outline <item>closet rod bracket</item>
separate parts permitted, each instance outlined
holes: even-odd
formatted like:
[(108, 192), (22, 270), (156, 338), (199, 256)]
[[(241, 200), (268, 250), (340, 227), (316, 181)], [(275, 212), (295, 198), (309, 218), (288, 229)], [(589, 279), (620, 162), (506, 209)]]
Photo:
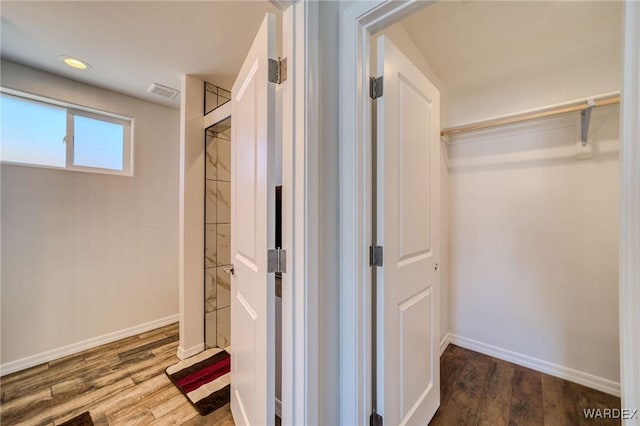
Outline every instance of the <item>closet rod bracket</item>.
[(589, 127), (592, 109), (596, 106), (595, 100), (589, 99), (587, 102), (587, 108), (581, 112), (581, 140), (582, 146), (587, 146), (588, 142), (588, 137)]

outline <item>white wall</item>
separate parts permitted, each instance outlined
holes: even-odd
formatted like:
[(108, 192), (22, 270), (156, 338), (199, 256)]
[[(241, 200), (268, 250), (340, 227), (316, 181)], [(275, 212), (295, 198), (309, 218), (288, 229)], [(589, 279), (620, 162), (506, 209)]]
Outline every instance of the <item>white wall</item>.
[(573, 115), (501, 128), (453, 138), (449, 151), (451, 237), (451, 286), (450, 317), (452, 334), (617, 382), (619, 377), (618, 312), (618, 217), (619, 208), (618, 108), (614, 106), (593, 110), (590, 137), (595, 141), (596, 152), (592, 160), (575, 160), (575, 144), (579, 137), (579, 117)]
[(530, 70), (528, 69), (520, 70), (516, 78), (512, 77), (483, 82), (475, 86), (449, 91), (449, 104), (445, 126), (450, 127), (476, 121), (564, 102), (583, 97), (618, 91), (620, 87), (620, 55), (618, 50), (596, 45), (591, 48), (601, 52), (608, 52), (608, 60), (593, 62), (588, 59), (588, 52), (579, 58), (583, 61), (577, 61), (573, 55), (568, 55), (564, 61), (557, 61), (541, 69)]
[(181, 81), (181, 99), (179, 149), (179, 189), (179, 197), (176, 205), (178, 213), (178, 262), (180, 329), (180, 339), (177, 357), (184, 359), (203, 351), (205, 347), (204, 270), (204, 214), (205, 162), (203, 116), (202, 102), (204, 94), (203, 81), (191, 75), (183, 75)]
[(179, 112), (175, 110), (59, 77), (10, 62), (2, 61), (1, 86), (17, 89), (98, 109), (135, 117), (135, 177), (128, 177), (56, 170), (3, 164), (1, 168), (2, 287), (1, 292), (1, 360), (3, 364), (125, 329), (176, 315), (178, 311), (178, 209)]
[[(347, 6), (347, 2), (326, 1), (319, 3), (319, 33), (320, 41), (319, 62), (320, 66), (318, 95), (320, 100), (319, 123), (318, 173), (319, 189), (318, 205), (320, 209), (318, 217), (318, 234), (319, 272), (318, 305), (319, 321), (319, 384), (318, 401), (319, 425), (339, 425), (340, 390), (339, 339), (340, 334), (339, 299), (339, 180), (338, 176), (339, 106), (339, 34), (337, 29), (340, 21), (340, 10)], [(327, 31), (322, 28), (331, 28), (336, 30)]]
[(618, 90), (620, 77), (622, 22), (622, 2), (543, 2), (531, 1), (509, 2), (475, 1), (445, 1), (434, 3), (402, 21), (407, 32), (448, 89), (449, 105), (445, 127), (566, 101), (588, 95)]

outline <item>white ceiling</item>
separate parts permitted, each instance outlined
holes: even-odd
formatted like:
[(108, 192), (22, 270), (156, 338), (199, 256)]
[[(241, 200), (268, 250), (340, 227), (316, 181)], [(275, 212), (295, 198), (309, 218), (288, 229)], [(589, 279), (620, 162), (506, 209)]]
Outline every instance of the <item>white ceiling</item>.
[[(153, 81), (178, 89), (182, 73), (194, 74), (229, 89), (265, 13), (278, 11), (269, 1), (261, 1), (84, 1), (1, 1), (1, 57), (95, 85), (177, 108), (180, 100), (167, 101), (145, 92)], [(622, 3), (618, 1), (518, 1), (467, 1), (440, 1), (401, 21), (407, 33), (448, 90), (460, 90), (527, 71), (549, 67), (570, 56), (590, 59), (595, 66), (609, 66), (601, 62), (612, 57), (603, 53), (620, 47)], [(90, 63), (93, 68), (85, 72), (68, 68), (56, 58), (60, 55), (75, 56)]]
[(622, 1), (462, 1), (443, 1), (427, 7), (403, 20), (402, 25), (422, 55), (448, 90), (457, 91), (494, 81), (543, 70), (568, 62), (585, 63), (592, 67), (620, 67), (620, 63), (609, 63), (620, 58), (622, 22)]
[[(179, 96), (170, 101), (147, 93), (147, 89), (153, 81), (179, 90), (181, 74), (194, 74), (229, 90), (266, 12), (279, 13), (269, 1), (143, 1), (139, 2), (127, 1), (4, 1), (0, 3), (2, 20), (0, 52), (3, 58), (28, 65), (70, 78), (175, 108), (179, 108)], [(56, 58), (60, 55), (67, 55), (79, 58), (89, 63), (92, 69), (82, 71), (71, 69)]]

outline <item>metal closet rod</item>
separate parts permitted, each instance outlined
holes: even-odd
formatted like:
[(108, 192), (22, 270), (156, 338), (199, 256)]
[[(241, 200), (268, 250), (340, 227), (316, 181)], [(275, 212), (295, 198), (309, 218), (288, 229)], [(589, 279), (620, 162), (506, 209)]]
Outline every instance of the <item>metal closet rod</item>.
[(589, 108), (617, 104), (620, 102), (620, 95), (609, 94), (601, 96), (574, 102), (559, 107), (551, 108), (546, 108), (530, 112), (514, 114), (491, 120), (481, 121), (469, 124), (447, 128), (441, 131), (441, 136), (454, 135), (467, 132), (474, 131), (541, 118), (557, 115), (588, 110)]

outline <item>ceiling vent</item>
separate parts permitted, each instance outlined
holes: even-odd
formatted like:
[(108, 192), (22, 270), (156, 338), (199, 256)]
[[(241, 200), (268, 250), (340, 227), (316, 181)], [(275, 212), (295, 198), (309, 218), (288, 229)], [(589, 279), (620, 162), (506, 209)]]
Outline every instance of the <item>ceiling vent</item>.
[(147, 91), (150, 93), (163, 97), (167, 99), (173, 99), (179, 92), (179, 91), (170, 87), (166, 86), (156, 83), (152, 83)]

